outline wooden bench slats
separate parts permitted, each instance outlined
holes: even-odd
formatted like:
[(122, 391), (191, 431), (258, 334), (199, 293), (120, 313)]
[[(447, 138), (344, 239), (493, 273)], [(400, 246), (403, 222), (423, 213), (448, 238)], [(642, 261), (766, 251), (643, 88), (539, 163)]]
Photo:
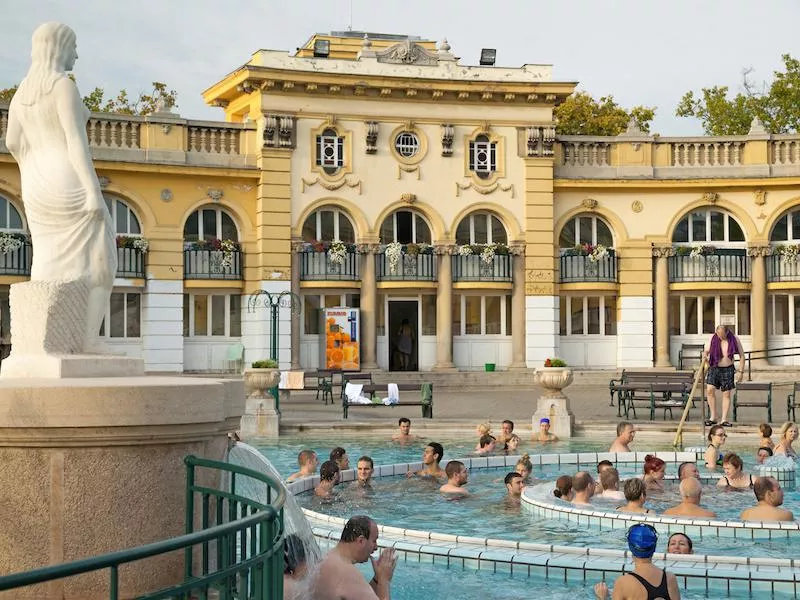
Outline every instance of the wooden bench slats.
[[(431, 402), (414, 401), (410, 402), (402, 400), (397, 404), (384, 405), (383, 403), (357, 404), (349, 403), (346, 397), (342, 396), (343, 418), (347, 420), (349, 409), (355, 407), (422, 406), (422, 418), (433, 418), (433, 385), (429, 383), (431, 390)], [(362, 385), (362, 393), (371, 397), (377, 392), (384, 392), (388, 393), (388, 383), (370, 383)], [(421, 393), (423, 384), (411, 383), (397, 383), (398, 391), (415, 392)]]
[[(737, 409), (740, 407), (767, 408), (767, 422), (772, 422), (772, 387), (774, 385), (770, 382), (741, 382), (736, 384), (733, 396), (733, 419), (737, 422)], [(738, 395), (739, 391), (766, 391), (766, 399), (751, 399), (743, 401), (739, 400)]]

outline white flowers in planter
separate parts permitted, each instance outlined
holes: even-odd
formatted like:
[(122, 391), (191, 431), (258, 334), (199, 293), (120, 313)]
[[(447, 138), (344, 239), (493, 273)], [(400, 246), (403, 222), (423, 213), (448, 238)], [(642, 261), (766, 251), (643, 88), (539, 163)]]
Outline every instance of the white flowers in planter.
[(609, 253), (607, 248), (601, 244), (597, 244), (592, 250), (589, 254), (589, 258), (590, 262), (594, 263), (598, 262), (607, 257)]
[(458, 255), (463, 256), (468, 256), (473, 254), (473, 252), (471, 246), (467, 244), (465, 244), (458, 247)]
[(147, 239), (143, 237), (135, 237), (132, 243), (134, 248), (143, 254), (148, 252), (149, 247), (149, 243)]
[(392, 274), (397, 274), (403, 251), (403, 246), (398, 242), (393, 242), (386, 245), (385, 254), (389, 262), (389, 269)]
[(24, 241), (20, 235), (16, 234), (12, 234), (4, 232), (0, 232), (0, 254), (5, 254), (19, 250), (24, 245)]
[(690, 257), (693, 258), (697, 258), (701, 256), (705, 253), (704, 250), (704, 246), (702, 245), (697, 244), (693, 246), (690, 253)]
[(489, 265), (493, 264), (495, 258), (495, 254), (496, 244), (486, 244), (480, 254), (481, 260), (484, 264)]
[(221, 264), (224, 269), (229, 269), (233, 266), (234, 252), (238, 250), (237, 244), (230, 239), (226, 239), (221, 241), (221, 250), (223, 253)]
[(796, 243), (791, 245), (785, 245), (778, 247), (777, 252), (783, 256), (781, 260), (785, 263), (792, 264), (796, 264), (798, 256), (798, 252), (800, 248)]
[(332, 264), (343, 265), (348, 253), (347, 246), (340, 240), (337, 239), (331, 242), (328, 252), (328, 257)]

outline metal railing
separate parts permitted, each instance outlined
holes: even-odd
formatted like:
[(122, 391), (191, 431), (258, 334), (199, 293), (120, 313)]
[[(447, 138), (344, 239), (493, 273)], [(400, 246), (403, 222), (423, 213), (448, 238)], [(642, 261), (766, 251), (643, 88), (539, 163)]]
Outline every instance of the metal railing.
[(327, 252), (300, 252), (300, 280), (346, 280), (351, 281), (360, 279), (360, 255), (356, 253), (346, 253), (343, 263), (338, 264), (330, 260)]
[(777, 254), (766, 256), (766, 273), (768, 282), (777, 282), (800, 281), (800, 261), (789, 259), (783, 255)]
[[(184, 582), (138, 596), (141, 600), (185, 600), (214, 597), (224, 599), (272, 600), (283, 598), (283, 507), (286, 496), (283, 487), (267, 475), (240, 466), (189, 456), (184, 460), (187, 467), (186, 505), (186, 535), (103, 555), (0, 577), (0, 592), (93, 572), (109, 570), (108, 599), (115, 600), (132, 595), (120, 587), (119, 576), (120, 567), (145, 559), (180, 550), (184, 550)], [(249, 477), (265, 484), (267, 491), (267, 505), (236, 494), (237, 477)], [(197, 483), (196, 468), (210, 469), (230, 477), (230, 486), (225, 490), (209, 488)], [(195, 532), (196, 508), (200, 508), (202, 528)]]
[(411, 255), (403, 253), (394, 269), (385, 253), (376, 255), (376, 272), (378, 281), (436, 281), (437, 274), (436, 267), (436, 256), (432, 254), (421, 254)]
[(243, 253), (238, 250), (227, 252), (220, 250), (191, 250), (184, 250), (184, 279), (234, 280), (242, 280), (242, 271)]
[(746, 249), (716, 249), (713, 253), (694, 256), (688, 254), (677, 254), (668, 258), (669, 282), (696, 282), (700, 281), (713, 282), (749, 282), (751, 277), (750, 270), (750, 259), (746, 254)]
[(122, 278), (145, 278), (144, 253), (135, 248), (131, 248), (117, 247), (118, 261), (116, 276)]
[(31, 274), (32, 252), (32, 246), (30, 241), (26, 241), (22, 246), (15, 250), (0, 254), (0, 275), (7, 275), (28, 276)]
[(618, 260), (614, 251), (610, 250), (606, 256), (593, 262), (590, 256), (567, 254), (562, 254), (559, 258), (559, 282), (564, 283), (589, 282), (601, 282), (616, 283), (618, 275)]
[(459, 255), (452, 256), (452, 280), (456, 282), (463, 281), (512, 282), (512, 256), (496, 254), (491, 262), (487, 263), (479, 254)]
[(800, 356), (800, 346), (794, 346), (792, 347), (785, 347), (765, 349), (746, 351), (743, 353), (745, 358), (746, 364), (748, 381), (752, 381), (752, 359), (759, 359), (782, 358), (789, 357)]

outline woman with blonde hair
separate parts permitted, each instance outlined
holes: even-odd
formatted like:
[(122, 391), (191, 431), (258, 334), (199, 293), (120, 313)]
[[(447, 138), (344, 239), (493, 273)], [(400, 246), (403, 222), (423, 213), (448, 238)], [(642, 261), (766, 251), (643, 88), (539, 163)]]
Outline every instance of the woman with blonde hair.
[(797, 457), (797, 453), (793, 447), (793, 442), (797, 440), (798, 436), (798, 427), (794, 422), (788, 421), (783, 424), (780, 430), (780, 441), (774, 450), (774, 455), (782, 455), (796, 459)]
[(66, 25), (49, 21), (37, 28), (32, 37), (31, 67), (11, 101), (5, 144), (20, 167), (22, 198), (34, 249), (30, 282), (61, 284), (76, 282), (72, 308), (82, 311), (83, 335), (75, 342), (80, 351), (87, 354), (108, 353), (108, 347), (100, 341), (99, 333), (117, 269), (117, 256), (115, 230), (93, 166), (86, 130), (89, 114), (74, 83), (67, 75), (78, 59), (75, 32)]
[(520, 474), (523, 478), (523, 480), (527, 483), (530, 476), (532, 472), (533, 466), (529, 454), (526, 453), (519, 458), (517, 462), (515, 467), (515, 471)]

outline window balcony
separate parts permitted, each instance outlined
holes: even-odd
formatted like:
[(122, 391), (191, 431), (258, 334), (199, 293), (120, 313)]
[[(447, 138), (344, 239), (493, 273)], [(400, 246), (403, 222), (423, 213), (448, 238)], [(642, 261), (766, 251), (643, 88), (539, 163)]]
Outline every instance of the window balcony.
[(670, 283), (691, 282), (733, 282), (738, 283), (749, 282), (751, 278), (750, 261), (745, 249), (715, 249), (705, 250), (692, 256), (692, 249), (687, 247), (676, 248), (676, 254), (668, 258), (669, 278)]
[(616, 283), (618, 279), (618, 259), (613, 249), (608, 249), (606, 255), (595, 260), (591, 256), (566, 252), (559, 257), (559, 283), (578, 283), (591, 282)]
[(32, 245), (28, 239), (19, 248), (0, 254), (0, 275), (21, 276), (30, 276), (31, 272), (32, 250)]
[(436, 267), (436, 256), (432, 254), (408, 254), (404, 253), (399, 256), (398, 264), (392, 265), (389, 257), (384, 253), (376, 255), (376, 271), (377, 281), (436, 281), (437, 272)]
[(766, 273), (768, 282), (800, 282), (800, 256), (796, 255), (773, 254), (766, 257)]
[(512, 282), (512, 256), (508, 254), (496, 254), (491, 262), (487, 263), (477, 254), (470, 255), (458, 255), (452, 256), (452, 278), (454, 282)]
[(347, 252), (341, 265), (331, 260), (327, 251), (305, 251), (299, 253), (300, 261), (300, 281), (360, 281), (360, 254), (352, 252)]
[(145, 278), (145, 254), (140, 250), (136, 248), (122, 247), (117, 247), (118, 263), (116, 277), (121, 278)]
[(184, 279), (224, 280), (241, 280), (243, 271), (243, 252), (237, 249), (229, 251), (205, 249), (184, 249)]

